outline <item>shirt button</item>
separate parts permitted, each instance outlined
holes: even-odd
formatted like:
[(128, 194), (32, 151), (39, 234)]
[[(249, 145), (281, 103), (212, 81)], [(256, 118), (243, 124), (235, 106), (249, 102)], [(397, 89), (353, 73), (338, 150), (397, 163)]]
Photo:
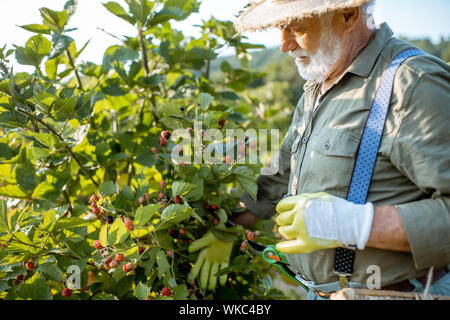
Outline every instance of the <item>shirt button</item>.
[(324, 144), (324, 148), (325, 150), (329, 150), (330, 148), (330, 143), (328, 142)]
[(302, 143), (307, 143), (308, 141), (308, 137), (306, 136), (302, 138)]

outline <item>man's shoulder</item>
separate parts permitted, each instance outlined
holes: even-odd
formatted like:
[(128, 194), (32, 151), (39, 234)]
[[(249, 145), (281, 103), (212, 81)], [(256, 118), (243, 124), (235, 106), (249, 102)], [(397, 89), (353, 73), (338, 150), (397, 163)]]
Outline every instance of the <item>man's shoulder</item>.
[[(398, 71), (398, 75), (411, 77), (416, 81), (425, 75), (438, 74), (450, 74), (450, 66), (448, 63), (433, 55), (427, 53), (424, 55), (420, 55), (409, 58), (401, 65)], [(393, 37), (382, 50), (380, 55), (387, 65), (399, 54), (404, 51), (414, 49), (421, 49), (408, 42), (394, 37)]]

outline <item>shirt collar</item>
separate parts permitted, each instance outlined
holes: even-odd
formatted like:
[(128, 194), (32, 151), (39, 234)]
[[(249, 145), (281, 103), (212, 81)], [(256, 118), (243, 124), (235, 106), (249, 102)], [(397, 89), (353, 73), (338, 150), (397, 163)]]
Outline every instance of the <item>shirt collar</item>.
[(344, 74), (348, 72), (358, 75), (362, 77), (367, 78), (372, 70), (374, 66), (376, 61), (382, 50), (392, 37), (393, 33), (387, 23), (383, 23), (378, 26), (376, 30), (375, 35), (369, 43), (360, 53), (347, 70)]
[[(383, 23), (377, 27), (374, 36), (366, 46), (360, 53), (344, 73), (339, 78), (336, 83), (340, 81), (345, 75), (345, 74), (349, 72), (362, 77), (367, 78), (374, 66), (376, 61), (382, 50), (390, 39), (393, 37), (393, 33), (387, 23)], [(313, 92), (315, 88), (319, 83), (312, 81), (307, 81), (304, 86), (305, 93)]]

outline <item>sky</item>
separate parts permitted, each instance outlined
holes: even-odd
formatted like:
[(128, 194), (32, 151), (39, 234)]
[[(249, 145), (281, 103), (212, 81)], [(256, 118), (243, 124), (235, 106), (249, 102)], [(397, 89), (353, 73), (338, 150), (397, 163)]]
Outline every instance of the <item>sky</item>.
[[(387, 22), (397, 35), (412, 37), (429, 37), (435, 42), (439, 41), (440, 37), (450, 37), (450, 0), (378, 0), (374, 14), (377, 23)], [(75, 40), (78, 48), (81, 48), (86, 41), (91, 40), (88, 46), (81, 56), (81, 60), (101, 63), (104, 51), (111, 45), (119, 44), (119, 41), (99, 29), (103, 29), (110, 33), (120, 37), (121, 35), (136, 36), (136, 30), (129, 24), (123, 20), (112, 15), (101, 5), (111, 0), (78, 0), (78, 6), (77, 11), (68, 26), (79, 28), (70, 34)], [(17, 26), (22, 25), (42, 22), (38, 9), (42, 7), (47, 7), (54, 10), (62, 10), (65, 0), (0, 0), (0, 11), (2, 15), (0, 22), (0, 47), (6, 46), (11, 49), (12, 44), (23, 45), (33, 34)], [(203, 20), (207, 20), (212, 16), (220, 20), (234, 20), (236, 14), (250, 1), (246, 0), (203, 0), (199, 13), (194, 14), (183, 22), (177, 22), (173, 24), (176, 28), (183, 30), (186, 35), (197, 36), (199, 31), (193, 25), (198, 24)], [(278, 30), (245, 34), (251, 43), (263, 44), (267, 47), (275, 47), (280, 45), (280, 34)], [(14, 64), (15, 71), (30, 71), (29, 67)], [(124, 0), (115, 0), (119, 3), (126, 7)]]

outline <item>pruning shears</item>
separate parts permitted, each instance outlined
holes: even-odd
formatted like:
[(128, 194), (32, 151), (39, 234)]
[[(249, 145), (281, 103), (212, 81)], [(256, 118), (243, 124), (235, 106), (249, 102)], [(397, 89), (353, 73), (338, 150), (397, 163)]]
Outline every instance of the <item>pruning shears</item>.
[(303, 288), (307, 291), (311, 290), (313, 292), (317, 295), (324, 297), (330, 296), (330, 293), (323, 292), (317, 290), (313, 287), (314, 283), (304, 278), (299, 274), (292, 271), (290, 267), (286, 257), (283, 253), (276, 250), (275, 245), (269, 245), (265, 246), (257, 243), (250, 240), (246, 240), (249, 245), (253, 250), (259, 254), (261, 254), (263, 259), (270, 264), (275, 266), (278, 269), (285, 275)]

